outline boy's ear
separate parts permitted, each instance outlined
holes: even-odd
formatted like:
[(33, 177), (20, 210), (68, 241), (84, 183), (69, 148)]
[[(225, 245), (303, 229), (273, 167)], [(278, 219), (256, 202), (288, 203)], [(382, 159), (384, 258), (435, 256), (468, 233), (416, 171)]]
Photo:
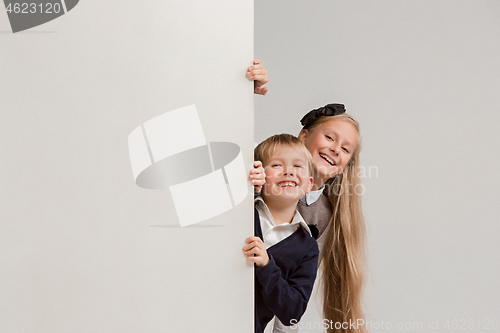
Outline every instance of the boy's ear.
[(302, 129), (298, 136), (299, 140), (300, 139), (304, 144), (306, 140), (308, 135), (308, 130), (306, 129)]
[(313, 177), (309, 177), (309, 185), (307, 190), (306, 193), (310, 193), (312, 189), (314, 182), (314, 181)]

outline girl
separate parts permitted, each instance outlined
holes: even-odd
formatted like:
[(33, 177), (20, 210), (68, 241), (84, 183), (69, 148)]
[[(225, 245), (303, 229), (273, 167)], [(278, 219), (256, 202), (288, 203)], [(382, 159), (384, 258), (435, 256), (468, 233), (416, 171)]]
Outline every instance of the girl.
[[(330, 104), (306, 114), (301, 121), (303, 127), (299, 134), (299, 138), (306, 146), (314, 159), (314, 190), (300, 200), (297, 208), (312, 230), (315, 230), (320, 251), (320, 271), (318, 276), (319, 282), (323, 289), (323, 317), (333, 324), (328, 326), (327, 332), (365, 332), (362, 326), (353, 328), (350, 323), (363, 319), (362, 302), (365, 226), (361, 208), (360, 183), (358, 172), (361, 145), (358, 122), (351, 116), (345, 113), (345, 107), (340, 104)], [(264, 184), (265, 174), (259, 163), (250, 174), (250, 179), (254, 185)], [(275, 331), (292, 331), (276, 320)]]
[[(360, 181), (358, 173), (360, 144), (359, 124), (353, 117), (345, 113), (343, 105), (332, 104), (310, 112), (301, 120), (303, 127), (299, 136), (313, 156), (315, 165), (314, 186), (313, 190), (317, 190), (320, 198), (305, 198), (299, 202), (298, 209), (306, 221), (316, 224), (318, 231), (318, 243), (321, 252), (320, 257), (321, 277), (319, 281), (323, 288), (323, 314), (325, 318), (345, 327), (334, 331), (347, 332), (364, 332), (362, 327), (353, 328), (348, 324), (363, 318), (362, 301), (365, 226), (361, 208)], [(335, 327), (329, 327), (328, 332), (333, 332)]]

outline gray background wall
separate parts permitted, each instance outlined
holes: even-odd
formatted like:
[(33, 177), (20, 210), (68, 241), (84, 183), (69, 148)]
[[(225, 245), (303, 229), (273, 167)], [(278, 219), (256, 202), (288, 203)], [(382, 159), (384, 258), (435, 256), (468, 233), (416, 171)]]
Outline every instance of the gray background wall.
[(238, 326), (242, 332), (253, 332), (253, 268), (247, 264), (241, 251), (245, 238), (253, 234), (253, 208), (252, 195), (233, 210), (195, 226), (180, 229), (168, 190), (147, 190), (135, 186), (128, 154), (127, 137), (133, 129), (153, 117), (190, 104), (196, 103), (207, 141), (232, 141), (240, 146), (249, 170), (253, 160), (253, 86), (244, 75), (253, 58), (253, 3), (228, 1), (145, 1), (133, 2), (84, 0), (64, 16), (25, 32), (12, 35), (5, 10), (0, 12), (0, 332), (228, 332)]
[[(500, 70), (500, 1), (431, 0), (417, 1), (402, 0), (362, 1), (291, 0), (257, 1), (255, 5), (255, 55), (262, 59), (269, 72), (270, 79), (268, 96), (255, 98), (255, 135), (258, 142), (273, 134), (282, 132), (298, 134), (300, 127), (299, 120), (307, 111), (332, 102), (345, 103), (348, 111), (360, 121), (363, 144), (361, 158), (368, 175), (365, 179), (364, 211), (368, 228), (367, 250), (369, 275), (365, 294), (367, 319), (375, 325), (372, 331), (388, 331), (387, 325), (382, 329), (382, 322), (391, 322), (394, 331), (429, 331), (428, 323), (439, 321), (438, 332), (448, 332), (445, 321), (456, 319), (459, 326), (466, 322), (467, 331), (481, 331), (492, 319), (500, 320), (500, 271), (499, 220), (500, 178), (499, 174)], [(399, 323), (422, 323), (423, 329), (396, 329)]]

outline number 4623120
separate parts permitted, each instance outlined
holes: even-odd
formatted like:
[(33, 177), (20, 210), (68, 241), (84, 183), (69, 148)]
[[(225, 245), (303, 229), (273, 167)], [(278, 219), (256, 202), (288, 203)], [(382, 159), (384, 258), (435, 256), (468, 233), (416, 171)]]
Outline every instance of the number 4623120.
[(483, 320), (475, 320), (471, 319), (467, 320), (465, 319), (457, 320), (459, 319), (449, 320), (449, 319), (444, 323), (444, 328), (449, 329), (482, 329), (486, 330), (493, 329), (498, 329), (499, 323), (497, 319), (491, 320), (487, 319)]
[(9, 3), (6, 9), (8, 13), (14, 13), (18, 14), (19, 13), (25, 14), (46, 13), (44, 14), (60, 13), (62, 9), (60, 3), (42, 3), (38, 4), (34, 3)]

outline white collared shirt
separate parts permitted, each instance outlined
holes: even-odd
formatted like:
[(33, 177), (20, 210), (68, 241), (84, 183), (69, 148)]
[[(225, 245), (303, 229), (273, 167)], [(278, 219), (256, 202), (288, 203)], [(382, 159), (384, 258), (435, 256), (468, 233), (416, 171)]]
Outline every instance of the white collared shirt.
[(256, 209), (259, 213), (260, 221), (264, 243), (266, 249), (278, 243), (291, 235), (301, 226), (312, 236), (309, 228), (299, 212), (296, 210), (293, 218), (290, 223), (284, 223), (276, 225), (273, 217), (266, 204), (263, 200), (261, 196), (257, 196), (254, 201)]
[(311, 193), (305, 193), (305, 201), (307, 205), (311, 205), (312, 204), (318, 200), (322, 194), (324, 189), (325, 189), (325, 185), (323, 184), (321, 188), (318, 190), (309, 192)]

